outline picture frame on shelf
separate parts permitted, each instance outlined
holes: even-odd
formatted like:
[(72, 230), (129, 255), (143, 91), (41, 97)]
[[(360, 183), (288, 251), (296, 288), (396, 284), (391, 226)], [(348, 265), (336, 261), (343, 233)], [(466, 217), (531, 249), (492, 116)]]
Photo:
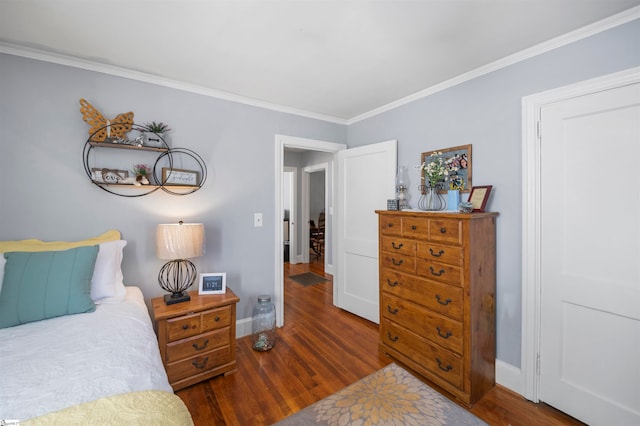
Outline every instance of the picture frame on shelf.
[[(438, 184), (438, 193), (446, 193), (450, 189), (457, 189), (461, 192), (470, 192), (472, 185), (472, 144), (428, 151), (421, 153), (421, 164), (428, 163), (432, 154), (441, 153), (443, 159), (449, 170), (449, 181), (443, 183), (443, 185)], [(421, 173), (421, 185), (426, 185), (424, 173)], [(449, 187), (452, 182), (454, 187)], [(452, 169), (457, 168), (457, 170)]]
[(200, 179), (200, 174), (198, 171), (170, 168), (162, 167), (162, 180), (163, 184), (167, 185), (186, 186), (198, 186)]
[(91, 168), (92, 174), (91, 178), (94, 182), (108, 184), (122, 184), (127, 180), (129, 176), (129, 172), (127, 170), (123, 170), (103, 168)]
[(468, 202), (472, 203), (473, 208), (473, 212), (484, 212), (488, 200), (492, 189), (492, 185), (485, 186), (480, 186), (472, 187)]
[(199, 289), (198, 291), (200, 295), (221, 294), (226, 294), (226, 273), (201, 273), (199, 277)]

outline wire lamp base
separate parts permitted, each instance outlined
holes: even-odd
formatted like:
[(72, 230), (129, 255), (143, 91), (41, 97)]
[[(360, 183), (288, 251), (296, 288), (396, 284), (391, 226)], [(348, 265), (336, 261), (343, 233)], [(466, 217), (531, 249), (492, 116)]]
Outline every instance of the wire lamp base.
[(164, 296), (164, 300), (167, 305), (189, 301), (190, 297), (186, 290), (194, 283), (196, 275), (196, 268), (193, 263), (186, 259), (177, 259), (167, 262), (161, 269), (158, 276), (158, 281), (162, 289), (171, 293)]

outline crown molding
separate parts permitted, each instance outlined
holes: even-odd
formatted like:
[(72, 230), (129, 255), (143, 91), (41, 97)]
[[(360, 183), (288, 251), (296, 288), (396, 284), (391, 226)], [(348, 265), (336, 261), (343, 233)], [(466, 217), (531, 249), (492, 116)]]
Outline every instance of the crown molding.
[(374, 116), (394, 109), (473, 79), (504, 68), (553, 50), (616, 27), (640, 18), (640, 6), (636, 6), (623, 12), (555, 38), (470, 71), (385, 105), (347, 120), (346, 124), (350, 125)]
[(238, 103), (299, 116), (344, 125), (350, 125), (426, 97), (468, 81), (586, 38), (640, 18), (640, 5), (623, 12), (511, 55), (427, 88), (372, 110), (348, 119), (325, 115), (271, 103), (162, 77), (148, 73), (100, 63), (65, 55), (8, 43), (0, 41), (0, 53), (8, 54), (62, 65), (130, 79)]
[(67, 55), (21, 46), (0, 41), (0, 53), (2, 53), (86, 70), (125, 78), (211, 97), (252, 106), (338, 124), (346, 125), (347, 120), (340, 118), (288, 107), (254, 99), (183, 82), (143, 72), (83, 59)]

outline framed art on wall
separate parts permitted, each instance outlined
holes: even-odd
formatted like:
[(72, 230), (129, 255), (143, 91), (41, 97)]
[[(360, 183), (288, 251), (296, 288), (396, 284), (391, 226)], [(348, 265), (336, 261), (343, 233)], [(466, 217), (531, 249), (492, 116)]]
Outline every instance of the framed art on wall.
[[(421, 164), (428, 164), (432, 161), (437, 160), (439, 156), (442, 161), (442, 166), (446, 169), (448, 176), (446, 181), (443, 179), (437, 187), (439, 193), (445, 193), (450, 189), (456, 189), (462, 192), (469, 192), (472, 187), (472, 144), (424, 152), (421, 155)], [(421, 172), (421, 185), (428, 185), (429, 182), (425, 182), (425, 174)]]
[(199, 294), (203, 295), (212, 294), (224, 294), (226, 291), (226, 273), (201, 273), (199, 281)]

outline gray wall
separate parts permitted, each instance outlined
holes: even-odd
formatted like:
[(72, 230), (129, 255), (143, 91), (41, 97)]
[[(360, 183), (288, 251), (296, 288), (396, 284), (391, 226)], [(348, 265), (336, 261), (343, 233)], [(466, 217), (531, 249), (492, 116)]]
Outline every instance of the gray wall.
[[(239, 295), (238, 319), (250, 317), (252, 304), (260, 293), (274, 293), (275, 230), (275, 194), (275, 135), (280, 134), (346, 143), (346, 126), (268, 110), (131, 80), (0, 53), (0, 239), (40, 238), (45, 240), (80, 239), (99, 234), (110, 228), (119, 229), (128, 241), (123, 268), (126, 283), (140, 286), (147, 299), (163, 294), (157, 283), (157, 273), (164, 262), (155, 257), (155, 228), (158, 223), (183, 221), (204, 222), (206, 235), (206, 256), (193, 260), (200, 272), (226, 272), (228, 285)], [(82, 152), (89, 126), (81, 120), (79, 98), (85, 98), (109, 118), (123, 112), (134, 111), (136, 122), (161, 121), (170, 124), (172, 146), (191, 148), (202, 156), (208, 166), (209, 178), (201, 190), (189, 196), (173, 196), (159, 192), (144, 197), (129, 199), (108, 194), (91, 184), (83, 169)], [(264, 214), (264, 227), (254, 228), (252, 216), (256, 211)], [(131, 167), (138, 159), (132, 156), (130, 160)]]
[[(348, 131), (348, 146), (353, 147), (390, 139), (398, 139), (398, 164), (407, 166), (413, 170), (420, 162), (420, 152), (468, 144), (472, 144), (472, 172), (474, 185), (493, 185), (494, 192), (488, 206), (488, 210), (500, 212), (497, 231), (497, 358), (515, 366), (520, 366), (521, 320), (521, 218), (522, 190), (521, 167), (521, 101), (524, 96), (633, 67), (640, 66), (640, 20), (630, 23), (483, 76), (414, 102), (349, 126)], [(417, 206), (419, 177), (417, 173), (411, 173), (411, 206)]]

